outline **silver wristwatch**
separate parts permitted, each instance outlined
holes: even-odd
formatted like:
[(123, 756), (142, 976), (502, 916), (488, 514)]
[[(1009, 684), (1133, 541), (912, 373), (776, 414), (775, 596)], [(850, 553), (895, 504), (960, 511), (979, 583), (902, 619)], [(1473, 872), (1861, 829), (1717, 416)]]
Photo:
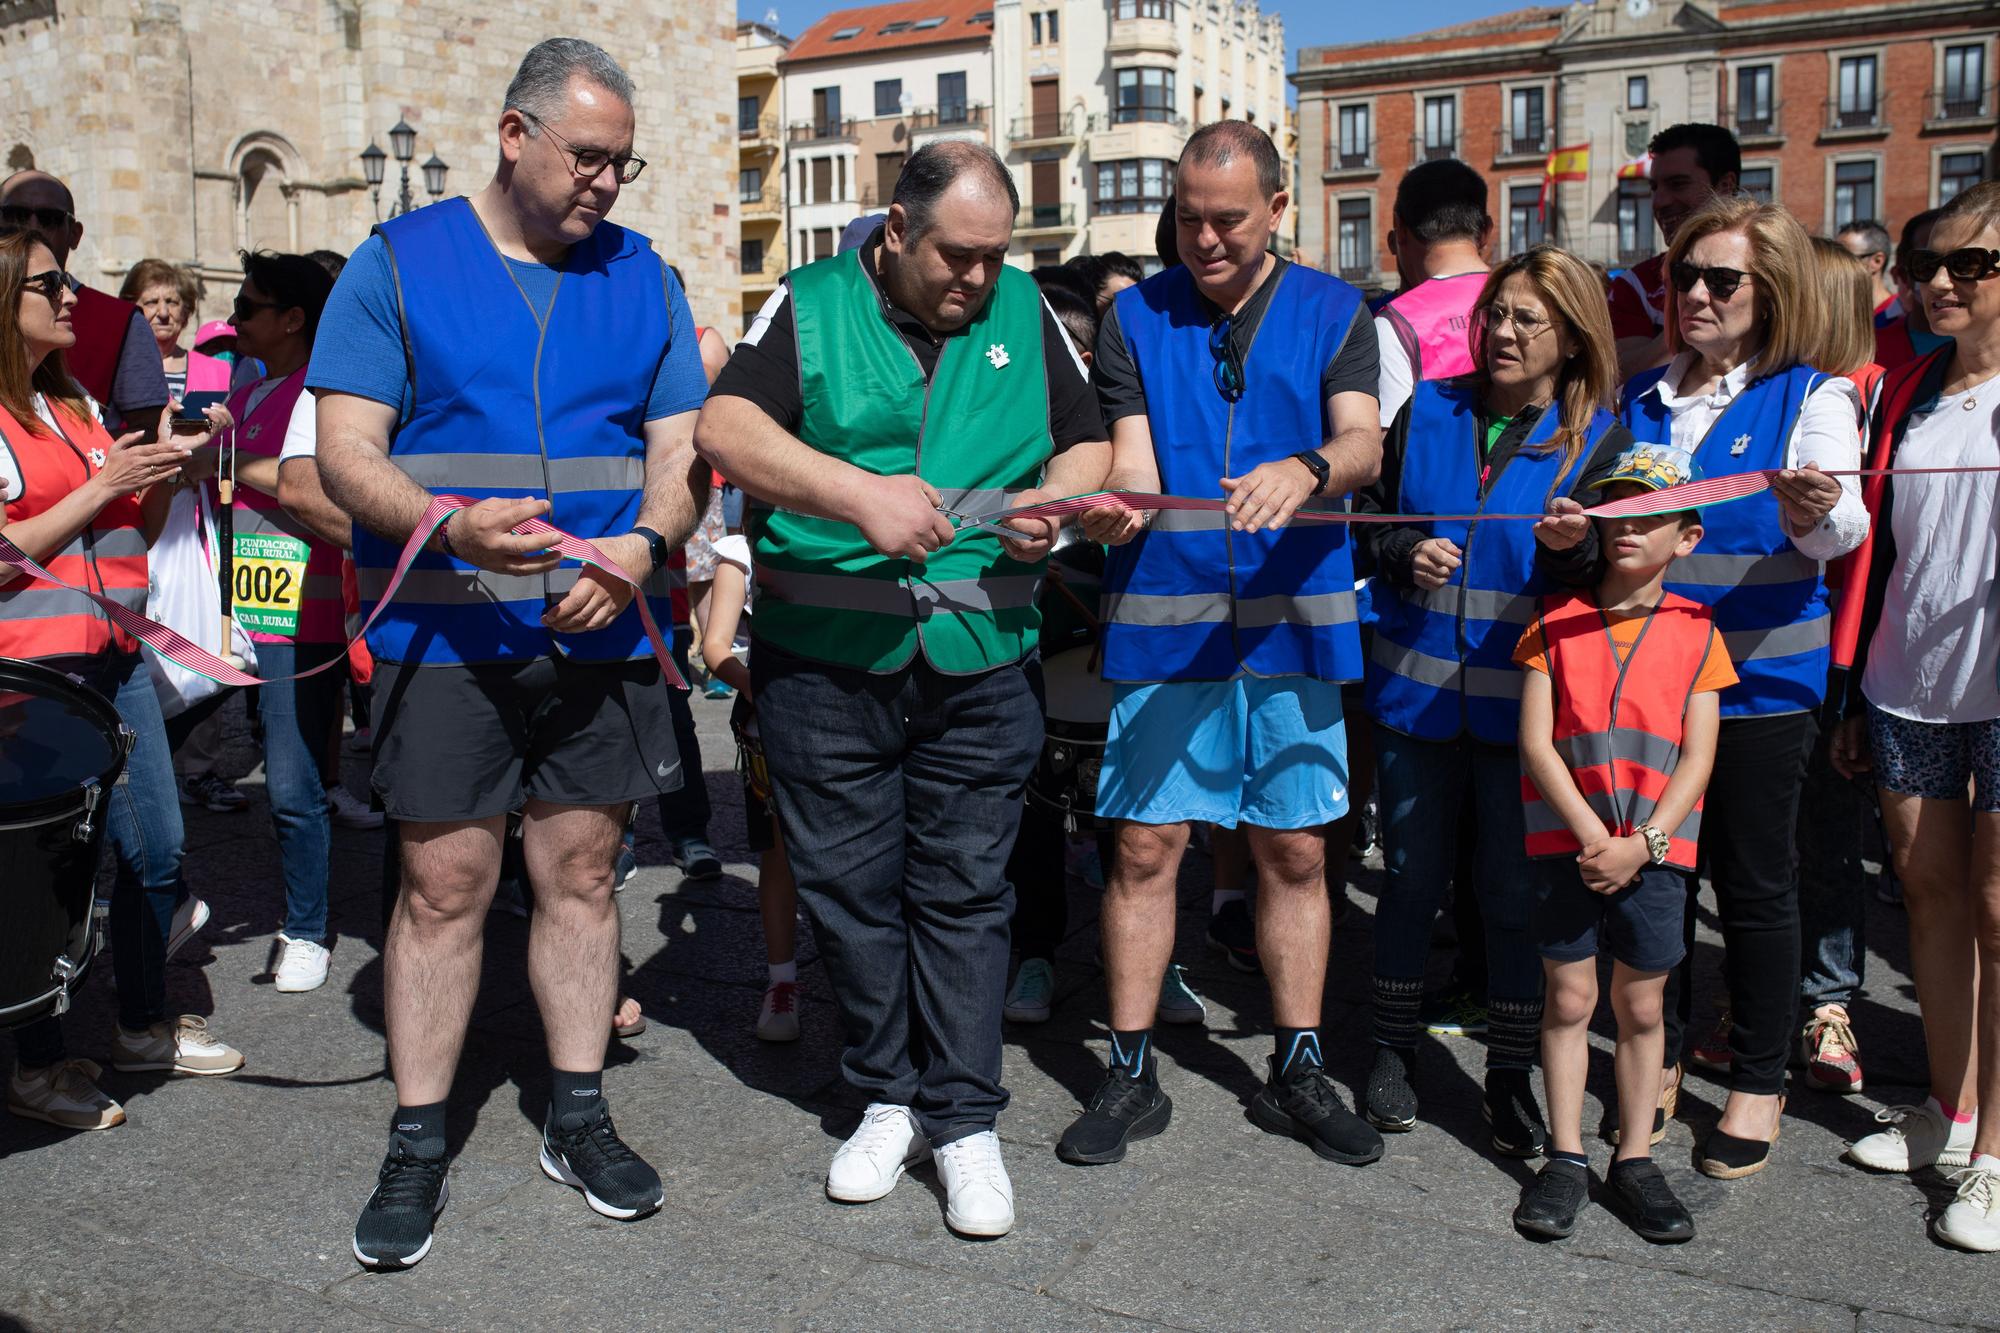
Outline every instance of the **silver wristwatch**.
[(1669, 835), (1649, 824), (1639, 826), (1636, 831), (1644, 837), (1648, 847), (1651, 863), (1655, 865), (1663, 865), (1669, 853), (1671, 844)]

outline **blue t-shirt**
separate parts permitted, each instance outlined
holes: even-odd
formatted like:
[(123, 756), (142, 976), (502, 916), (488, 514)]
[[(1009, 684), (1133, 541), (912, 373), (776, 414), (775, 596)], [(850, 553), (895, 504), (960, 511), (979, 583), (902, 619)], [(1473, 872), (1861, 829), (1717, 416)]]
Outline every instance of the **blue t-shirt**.
[[(317, 338), (312, 353), (307, 382), (310, 389), (352, 394), (395, 407), (405, 414), (411, 409), (412, 388), (408, 381), (394, 275), (383, 238), (371, 234), (353, 253), (339, 277), (322, 313), (320, 329), (339, 329), (339, 336)], [(653, 379), (645, 415), (648, 422), (698, 409), (707, 394), (707, 381), (691, 313), (679, 283), (670, 271), (666, 276), (670, 313), (670, 336)], [(545, 318), (556, 287), (560, 270), (537, 262), (502, 257), (535, 310)]]

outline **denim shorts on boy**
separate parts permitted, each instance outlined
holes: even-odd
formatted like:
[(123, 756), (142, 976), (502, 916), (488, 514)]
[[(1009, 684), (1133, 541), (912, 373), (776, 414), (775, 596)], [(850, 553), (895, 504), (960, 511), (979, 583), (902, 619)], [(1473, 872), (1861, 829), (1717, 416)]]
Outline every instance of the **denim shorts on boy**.
[(1573, 857), (1543, 858), (1536, 863), (1541, 879), (1534, 923), (1540, 956), (1562, 964), (1596, 957), (1602, 943), (1615, 960), (1641, 972), (1667, 971), (1677, 965), (1685, 954), (1684, 932), (1687, 886), (1683, 871), (1647, 864), (1633, 882), (1614, 894), (1600, 894), (1586, 887)]
[(1968, 723), (1932, 723), (1899, 717), (1870, 704), (1867, 715), (1877, 784), (1885, 790), (1926, 799), (1964, 800), (1969, 782), (1973, 789), (1973, 808), (1982, 813), (2000, 812), (2000, 719)]
[(1240, 823), (1281, 830), (1312, 828), (1339, 818), (1348, 812), (1348, 762), (1340, 685), (1298, 675), (1269, 678), (1241, 676), (1231, 680), (1115, 685), (1110, 733), (1100, 777), (1097, 810), (1099, 817), (1159, 825), (1201, 820), (1232, 829)]

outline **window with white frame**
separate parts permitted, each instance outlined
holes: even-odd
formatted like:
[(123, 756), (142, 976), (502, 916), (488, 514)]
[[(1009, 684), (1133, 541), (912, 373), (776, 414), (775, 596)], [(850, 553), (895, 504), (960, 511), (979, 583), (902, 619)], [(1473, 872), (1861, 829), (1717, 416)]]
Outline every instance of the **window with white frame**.
[(1341, 277), (1351, 280), (1366, 279), (1373, 275), (1374, 248), (1372, 218), (1372, 201), (1365, 197), (1343, 199), (1338, 203), (1337, 266)]
[(1372, 107), (1366, 104), (1339, 107), (1338, 124), (1337, 166), (1344, 168), (1356, 168), (1371, 165), (1373, 157)]
[(1096, 163), (1097, 183), (1094, 211), (1100, 215), (1160, 212), (1166, 205), (1173, 163), (1163, 159), (1131, 159)]
[(1739, 188), (1744, 195), (1761, 203), (1772, 203), (1775, 174), (1775, 168), (1767, 167), (1744, 167), (1739, 174)]
[(1620, 180), (1617, 202), (1618, 246), (1620, 258), (1629, 262), (1651, 254), (1653, 240), (1653, 224), (1650, 182), (1644, 181)]
[(1841, 128), (1873, 126), (1878, 122), (1877, 56), (1870, 54), (1840, 57), (1838, 61), (1834, 126)]
[(1952, 119), (1977, 117), (1985, 113), (1985, 45), (1981, 43), (1946, 46), (1943, 55), (1943, 76), (1938, 112), (1939, 118)]
[(1543, 152), (1545, 148), (1545, 90), (1540, 87), (1511, 89), (1509, 100), (1508, 137), (1508, 150), (1515, 155)]
[(1836, 230), (1853, 222), (1875, 220), (1880, 216), (1877, 210), (1877, 168), (1873, 158), (1835, 163), (1834, 168), (1834, 212), (1833, 225)]
[(1939, 162), (1939, 178), (1937, 204), (1941, 206), (1958, 194), (1982, 182), (1985, 177), (1985, 152), (1975, 150), (1940, 154)]
[(1426, 160), (1456, 157), (1458, 144), (1457, 113), (1457, 99), (1450, 95), (1426, 97), (1423, 102), (1423, 156)]
[(1508, 230), (1510, 254), (1519, 254), (1532, 247), (1542, 243), (1545, 238), (1544, 221), (1541, 204), (1541, 189), (1537, 184), (1510, 185), (1508, 193)]

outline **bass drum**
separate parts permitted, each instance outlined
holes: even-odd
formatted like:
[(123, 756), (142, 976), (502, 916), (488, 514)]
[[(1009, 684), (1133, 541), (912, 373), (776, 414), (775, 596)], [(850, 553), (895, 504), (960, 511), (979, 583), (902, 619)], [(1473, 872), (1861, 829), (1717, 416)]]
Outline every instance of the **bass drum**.
[(0, 1026), (12, 1027), (65, 1011), (98, 949), (92, 914), (95, 880), (104, 838), (106, 802), (124, 767), (133, 737), (109, 702), (71, 677), (36, 663), (0, 658), (0, 862), (9, 868), (0, 888), (9, 929), (0, 936)]

